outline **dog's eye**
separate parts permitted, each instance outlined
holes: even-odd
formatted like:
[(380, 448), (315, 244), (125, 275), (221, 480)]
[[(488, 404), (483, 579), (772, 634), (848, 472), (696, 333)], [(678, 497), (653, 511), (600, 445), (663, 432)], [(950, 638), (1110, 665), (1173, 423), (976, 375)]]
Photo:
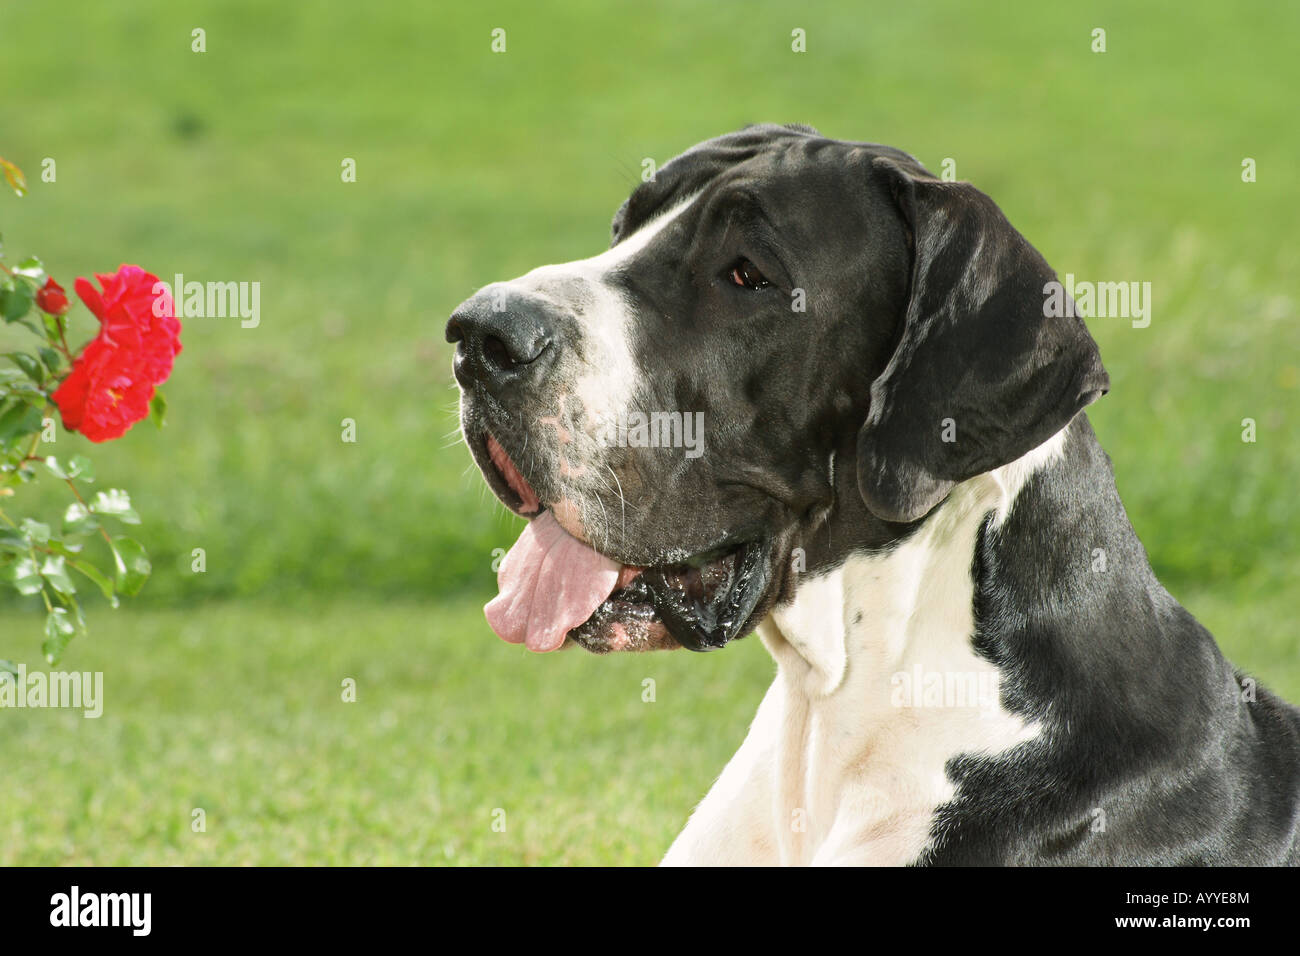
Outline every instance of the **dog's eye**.
[(752, 262), (746, 259), (740, 259), (729, 273), (729, 278), (735, 285), (750, 289), (758, 289), (766, 287), (771, 284)]

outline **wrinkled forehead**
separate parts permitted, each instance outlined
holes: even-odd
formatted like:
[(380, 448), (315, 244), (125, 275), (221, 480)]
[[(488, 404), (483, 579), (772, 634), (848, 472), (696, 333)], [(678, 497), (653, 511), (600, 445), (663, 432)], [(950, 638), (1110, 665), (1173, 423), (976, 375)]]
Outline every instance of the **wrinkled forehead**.
[(913, 157), (892, 147), (835, 140), (824, 137), (807, 127), (764, 125), (747, 128), (698, 144), (660, 167), (652, 180), (642, 183), (618, 209), (611, 227), (611, 245), (616, 245), (652, 219), (692, 197), (705, 198), (724, 189), (742, 190), (762, 199), (766, 207), (779, 212), (795, 205), (804, 205), (820, 191), (828, 200), (843, 199), (842, 191), (854, 175), (865, 176), (874, 157), (885, 156), (922, 174), (926, 172)]

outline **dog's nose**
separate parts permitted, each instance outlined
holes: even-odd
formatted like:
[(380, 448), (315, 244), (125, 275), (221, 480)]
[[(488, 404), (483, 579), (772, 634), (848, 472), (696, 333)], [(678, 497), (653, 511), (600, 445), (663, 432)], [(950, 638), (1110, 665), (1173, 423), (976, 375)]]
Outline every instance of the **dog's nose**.
[(500, 285), (485, 288), (458, 307), (446, 325), (446, 340), (457, 345), (454, 363), (455, 378), (464, 386), (478, 382), (495, 392), (539, 378), (550, 365), (557, 350), (558, 310), (546, 300)]

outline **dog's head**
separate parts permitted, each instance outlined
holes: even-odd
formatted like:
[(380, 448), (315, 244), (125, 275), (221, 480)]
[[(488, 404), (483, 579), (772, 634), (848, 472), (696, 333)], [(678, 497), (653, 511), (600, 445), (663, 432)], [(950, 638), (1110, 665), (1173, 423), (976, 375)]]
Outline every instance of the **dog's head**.
[(1078, 318), (1044, 317), (1044, 288), (1054, 273), (986, 196), (966, 183), (940, 182), (908, 155), (888, 147), (830, 140), (805, 127), (762, 126), (709, 140), (674, 159), (633, 192), (614, 217), (610, 250), (587, 260), (538, 268), (519, 278), (487, 286), (457, 308), (449, 322), (465, 439), (491, 487), (508, 507), (531, 520), (500, 572), (501, 595), (488, 606), (489, 621), (502, 637), (548, 651), (570, 639), (595, 651), (675, 646), (710, 650), (746, 633), (794, 587), (795, 576), (841, 560), (847, 549), (885, 548), (931, 512), (956, 484), (1013, 461), (1054, 434), (1109, 387), (1095, 344)]

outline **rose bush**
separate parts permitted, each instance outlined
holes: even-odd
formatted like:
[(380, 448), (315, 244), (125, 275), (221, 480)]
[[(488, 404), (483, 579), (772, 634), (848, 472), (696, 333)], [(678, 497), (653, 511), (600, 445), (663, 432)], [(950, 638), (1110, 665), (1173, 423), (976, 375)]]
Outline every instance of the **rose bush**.
[[(91, 582), (115, 608), (120, 595), (135, 595), (152, 572), (146, 552), (136, 540), (117, 532), (117, 525), (140, 523), (127, 492), (119, 488), (89, 492), (95, 478), (91, 461), (79, 453), (63, 459), (41, 451), (57, 439), (52, 414), (57, 408), (64, 427), (96, 443), (119, 438), (138, 421), (151, 416), (161, 428), (166, 405), (157, 387), (167, 380), (181, 346), (172, 297), (155, 276), (136, 265), (122, 265), (115, 274), (97, 274), (100, 288), (79, 277), (73, 288), (99, 322), (99, 333), (74, 355), (67, 342), (69, 300), (64, 290), (34, 257), (9, 267), (0, 244), (0, 317), (6, 326), (30, 330), (38, 338), (34, 349), (5, 352), (9, 367), (0, 367), (0, 578), (23, 595), (41, 597), (46, 615), (42, 650), (49, 664), (56, 664), (70, 639), (87, 629), (73, 573)], [(43, 474), (66, 484), (73, 499), (58, 521), (42, 521), (19, 513), (14, 504), (20, 489)], [(20, 169), (0, 158), (0, 170), (14, 191), (23, 196), (25, 185)], [(112, 563), (110, 571), (100, 567), (97, 552)], [(0, 671), (16, 669), (7, 661), (0, 660)]]

